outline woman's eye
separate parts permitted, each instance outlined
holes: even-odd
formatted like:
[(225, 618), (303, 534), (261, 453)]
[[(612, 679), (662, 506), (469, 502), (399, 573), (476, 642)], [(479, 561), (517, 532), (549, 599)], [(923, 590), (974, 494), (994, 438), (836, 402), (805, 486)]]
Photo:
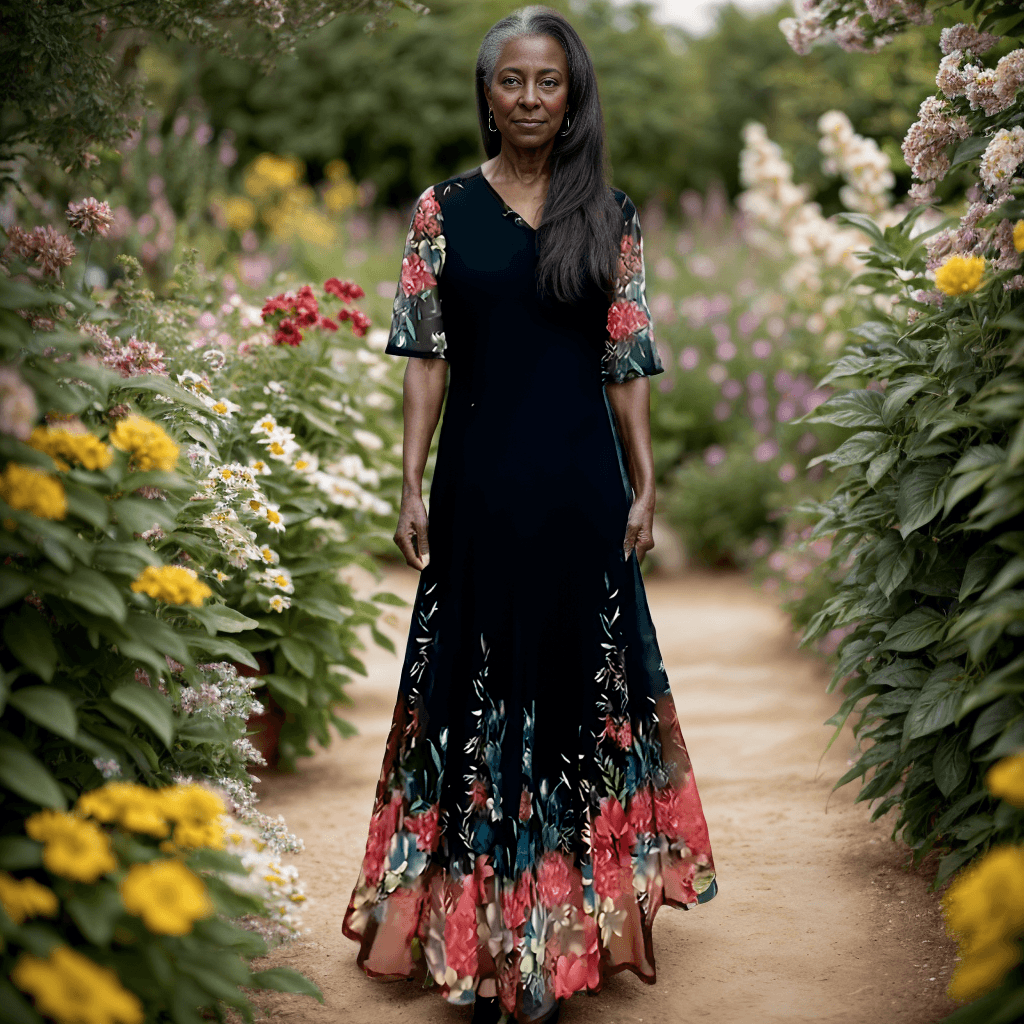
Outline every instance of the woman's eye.
[(551, 79), (545, 79), (541, 84), (547, 87), (557, 87), (559, 83), (555, 80)]
[(514, 85), (518, 84), (517, 80), (513, 78), (509, 77), (504, 79), (502, 83), (504, 85)]

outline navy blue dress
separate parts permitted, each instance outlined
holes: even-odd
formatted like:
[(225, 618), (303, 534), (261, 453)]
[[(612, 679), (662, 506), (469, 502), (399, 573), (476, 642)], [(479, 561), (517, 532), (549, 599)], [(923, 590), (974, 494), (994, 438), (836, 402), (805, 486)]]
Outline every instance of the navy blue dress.
[(482, 985), (522, 1021), (540, 1017), (572, 992), (599, 989), (606, 974), (628, 968), (650, 983), (656, 979), (650, 927), (662, 903), (691, 908), (715, 895), (716, 882), (708, 834), (635, 556), (625, 559), (622, 545), (633, 493), (605, 385), (662, 372), (644, 292), (643, 244), (635, 207), (623, 192), (614, 191), (623, 219), (615, 294), (611, 298), (594, 283), (575, 303), (562, 303), (538, 294), (536, 234), (476, 169), (427, 189), (415, 205), (386, 353), (448, 361), (449, 381), (429, 499), (429, 564), (420, 575), (391, 733), (386, 750), (363, 865), (343, 922), (344, 933), (361, 944), (357, 962), (373, 977), (419, 977), (455, 1003), (472, 1002)]

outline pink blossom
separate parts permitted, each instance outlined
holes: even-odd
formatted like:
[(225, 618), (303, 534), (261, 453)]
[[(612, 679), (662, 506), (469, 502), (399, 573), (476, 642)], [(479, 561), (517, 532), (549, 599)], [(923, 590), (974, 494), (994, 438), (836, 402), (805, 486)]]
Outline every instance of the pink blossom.
[(564, 856), (554, 851), (548, 851), (542, 857), (537, 869), (537, 878), (538, 894), (543, 905), (547, 907), (562, 905), (568, 901), (572, 891), (572, 876)]
[(678, 360), (679, 366), (683, 369), (688, 370), (692, 370), (698, 365), (700, 358), (700, 354), (697, 348), (692, 346), (688, 346), (681, 351)]
[(752, 353), (755, 357), (763, 359), (770, 357), (772, 350), (772, 345), (767, 339), (758, 339), (753, 342), (751, 349)]
[(501, 893), (502, 916), (505, 927), (511, 929), (515, 929), (524, 923), (532, 906), (531, 891), (533, 879), (532, 873), (527, 870), (520, 877), (514, 886), (507, 886)]
[(403, 259), (400, 281), (402, 289), (406, 296), (422, 293), (436, 286), (436, 279), (424, 260), (417, 253), (411, 253)]
[(398, 814), (402, 803), (402, 794), (400, 790), (394, 790), (389, 803), (385, 805), (371, 817), (369, 832), (362, 868), (368, 885), (376, 886), (383, 875), (385, 854), (397, 827)]
[(648, 833), (652, 832), (653, 806), (651, 794), (649, 787), (645, 786), (634, 793), (629, 803), (628, 818), (631, 827), (638, 833)]
[(607, 319), (607, 328), (610, 338), (615, 341), (621, 341), (641, 330), (649, 324), (648, 318), (637, 303), (621, 300), (612, 304), (609, 309)]
[(521, 796), (518, 817), (520, 821), (528, 821), (532, 814), (532, 798), (529, 790), (524, 787)]
[(417, 837), (417, 847), (421, 850), (431, 852), (436, 850), (439, 837), (439, 804), (434, 804), (428, 811), (405, 819), (405, 827)]
[(91, 196), (79, 202), (70, 202), (66, 211), (67, 219), (72, 227), (84, 234), (97, 234), (101, 236), (106, 236), (113, 221), (113, 216), (109, 204), (105, 201), (99, 201)]
[(478, 969), (477, 933), (475, 903), (475, 888), (470, 878), (466, 878), (456, 909), (446, 918), (444, 934), (447, 965), (453, 969), (459, 977), (475, 976)]
[(726, 454), (724, 447), (720, 445), (711, 445), (704, 451), (704, 460), (707, 465), (711, 467), (717, 466), (724, 461)]
[(472, 806), (478, 809), (484, 808), (487, 804), (488, 796), (487, 786), (483, 780), (478, 778), (473, 780), (469, 791), (469, 795)]
[(559, 956), (555, 964), (553, 975), (555, 998), (560, 999), (568, 998), (575, 992), (587, 987), (588, 969), (587, 958), (571, 954)]
[(774, 458), (778, 455), (779, 447), (777, 442), (773, 439), (768, 439), (758, 444), (754, 451), (754, 459), (758, 462), (767, 462)]

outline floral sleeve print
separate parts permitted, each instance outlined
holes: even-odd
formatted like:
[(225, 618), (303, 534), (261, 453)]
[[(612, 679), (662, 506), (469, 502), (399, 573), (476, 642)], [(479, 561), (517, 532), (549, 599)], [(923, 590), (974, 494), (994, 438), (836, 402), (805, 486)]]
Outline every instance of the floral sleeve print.
[(385, 352), (389, 354), (435, 358), (445, 358), (446, 341), (438, 292), (438, 280), (443, 270), (446, 246), (441, 208), (431, 186), (420, 196), (415, 208), (406, 242), (393, 312), (392, 324)]
[(645, 276), (640, 225), (636, 209), (629, 200), (624, 200), (624, 228), (621, 240), (614, 298), (609, 308), (607, 320), (607, 336), (602, 368), (602, 383), (618, 383), (640, 376), (650, 376), (664, 371), (655, 343), (653, 326), (645, 295)]

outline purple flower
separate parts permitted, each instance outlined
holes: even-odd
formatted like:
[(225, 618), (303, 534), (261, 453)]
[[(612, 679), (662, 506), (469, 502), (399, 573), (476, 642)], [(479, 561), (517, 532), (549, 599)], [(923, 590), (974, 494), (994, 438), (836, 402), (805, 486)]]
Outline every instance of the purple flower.
[(769, 461), (777, 456), (779, 450), (778, 443), (773, 439), (768, 439), (758, 444), (754, 451), (754, 455), (755, 461), (761, 462), (765, 462)]
[(728, 379), (721, 385), (721, 393), (725, 399), (733, 400), (741, 395), (743, 388), (739, 381), (732, 379)]
[(791, 401), (785, 400), (780, 402), (776, 410), (776, 418), (778, 422), (787, 422), (795, 416), (797, 410), (795, 404)]
[(190, 125), (190, 120), (187, 114), (181, 113), (175, 117), (172, 126), (172, 130), (175, 136), (181, 138), (188, 132)]
[(713, 412), (714, 418), (719, 421), (724, 421), (729, 418), (732, 412), (732, 407), (730, 403), (726, 401), (720, 401), (715, 406)]
[(205, 146), (213, 139), (213, 130), (210, 125), (206, 123), (202, 123), (196, 127), (193, 138), (196, 145), (201, 146)]
[(725, 361), (731, 360), (737, 353), (737, 348), (731, 341), (726, 340), (720, 342), (716, 347), (716, 355), (718, 359)]
[(772, 349), (771, 343), (765, 339), (758, 339), (753, 342), (751, 350), (753, 354), (756, 358), (763, 359), (767, 358), (771, 355)]
[(764, 376), (760, 373), (756, 371), (752, 371), (747, 375), (746, 382), (748, 390), (754, 393), (763, 391), (765, 382)]
[(781, 482), (788, 482), (792, 480), (796, 477), (797, 473), (796, 467), (791, 463), (787, 462), (780, 467), (777, 475)]
[(830, 396), (830, 391), (825, 389), (816, 389), (805, 396), (802, 400), (802, 404), (805, 411), (808, 413), (827, 400)]
[(748, 401), (747, 406), (750, 416), (757, 417), (762, 417), (766, 415), (769, 409), (769, 402), (765, 397), (759, 395), (751, 397)]
[(769, 553), (771, 546), (770, 541), (765, 536), (759, 536), (752, 544), (750, 550), (751, 555), (756, 558), (761, 558)]
[(681, 351), (678, 360), (679, 366), (686, 370), (692, 370), (697, 366), (700, 360), (700, 354), (697, 348), (692, 346), (688, 346)]
[(712, 326), (711, 331), (712, 335), (720, 345), (730, 340), (730, 329), (727, 323), (720, 322)]
[(777, 315), (770, 318), (766, 323), (766, 330), (772, 337), (777, 339), (785, 333), (786, 327), (784, 319)]
[(672, 391), (674, 384), (674, 379), (666, 376), (659, 379), (658, 386), (659, 391), (666, 393)]
[(737, 327), (740, 335), (745, 337), (753, 331), (761, 321), (760, 315), (752, 311), (745, 311), (738, 319)]
[(713, 467), (722, 463), (726, 457), (726, 453), (724, 447), (720, 445), (711, 445), (704, 451), (704, 461), (709, 467)]
[(818, 442), (816, 435), (810, 432), (805, 432), (799, 439), (796, 445), (797, 451), (803, 454), (807, 454), (814, 450)]
[(781, 369), (775, 373), (773, 381), (775, 389), (780, 393), (786, 393), (793, 383), (793, 377), (788, 371)]
[(715, 363), (708, 367), (708, 377), (715, 383), (720, 385), (728, 378), (728, 372), (726, 368), (719, 363)]

